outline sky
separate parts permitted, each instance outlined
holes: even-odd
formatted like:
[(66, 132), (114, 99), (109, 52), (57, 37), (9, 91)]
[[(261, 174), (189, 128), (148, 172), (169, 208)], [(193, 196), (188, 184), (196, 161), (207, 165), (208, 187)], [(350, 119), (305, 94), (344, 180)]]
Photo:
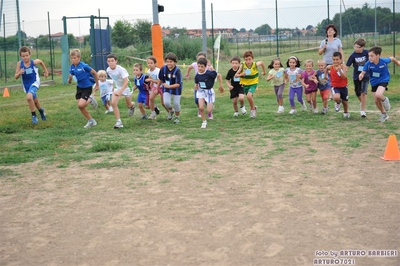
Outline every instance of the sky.
[[(275, 1), (278, 5), (278, 27), (305, 28), (309, 25), (315, 26), (320, 21), (327, 18), (327, 2), (330, 6), (330, 19), (336, 13), (340, 13), (340, 6), (344, 7), (360, 7), (366, 2), (374, 8), (376, 2), (381, 6), (391, 7), (392, 0), (290, 0), (206, 0), (205, 3), (207, 28), (211, 28), (211, 21), (215, 28), (237, 28), (254, 29), (264, 24), (268, 24), (274, 29), (276, 25), (275, 10)], [(74, 18), (68, 19), (67, 30), (76, 36), (88, 35), (90, 26), (90, 18), (82, 18), (78, 19), (75, 17), (95, 16), (108, 17), (111, 26), (118, 20), (127, 20), (133, 24), (138, 18), (153, 21), (152, 12), (153, 0), (95, 0), (19, 0), (21, 28), (28, 36), (36, 37), (40, 34), (49, 34), (47, 19), (50, 18), (50, 33), (63, 32), (62, 16)], [(161, 26), (193, 28), (201, 28), (202, 24), (201, 12), (202, 8), (202, 0), (157, 0), (158, 4), (163, 5), (165, 11), (159, 14), (159, 22)], [(106, 24), (106, 20), (102, 20), (98, 22), (103, 29)], [(5, 5), (10, 2), (15, 4), (15, 0), (4, 0)], [(6, 14), (6, 21), (12, 20), (12, 16)], [(213, 18), (211, 14), (211, 3), (213, 7)], [(3, 29), (0, 30), (3, 35)]]

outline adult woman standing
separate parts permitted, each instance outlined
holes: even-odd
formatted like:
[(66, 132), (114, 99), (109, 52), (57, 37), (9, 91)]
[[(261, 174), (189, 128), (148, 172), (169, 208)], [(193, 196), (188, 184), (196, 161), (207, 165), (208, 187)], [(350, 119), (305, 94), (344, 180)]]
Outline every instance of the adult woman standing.
[(342, 58), (344, 58), (341, 41), (337, 36), (338, 31), (335, 25), (333, 24), (328, 24), (326, 27), (326, 39), (322, 41), (321, 42), (319, 51), (319, 55), (323, 54), (323, 58), (325, 61), (327, 65), (332, 65), (333, 61), (332, 57), (334, 52), (339, 52), (342, 54)]

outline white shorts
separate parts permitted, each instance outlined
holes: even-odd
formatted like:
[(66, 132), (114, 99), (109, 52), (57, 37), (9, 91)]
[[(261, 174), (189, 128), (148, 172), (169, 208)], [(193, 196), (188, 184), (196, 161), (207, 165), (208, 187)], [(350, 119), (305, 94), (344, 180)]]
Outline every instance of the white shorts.
[(207, 90), (205, 89), (198, 89), (196, 93), (196, 97), (199, 99), (206, 99), (204, 100), (208, 103), (214, 103), (215, 101), (215, 93), (214, 89)]
[[(132, 96), (132, 92), (130, 88), (128, 87), (127, 86), (121, 95), (122, 96), (128, 97)], [(119, 91), (119, 89), (114, 89), (114, 93), (116, 91)]]

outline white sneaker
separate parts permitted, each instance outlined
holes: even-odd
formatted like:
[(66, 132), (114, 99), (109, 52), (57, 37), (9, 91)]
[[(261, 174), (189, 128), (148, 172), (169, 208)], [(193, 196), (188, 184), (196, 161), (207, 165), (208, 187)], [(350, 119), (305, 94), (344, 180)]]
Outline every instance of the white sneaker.
[(295, 114), (297, 112), (296, 109), (290, 109), (292, 110), (288, 113), (291, 114)]
[(98, 104), (95, 98), (91, 95), (90, 98), (91, 99), (90, 103), (95, 110), (98, 106)]
[(314, 109), (313, 110), (314, 114), (317, 114), (318, 113), (318, 109), (316, 108)]
[(239, 113), (238, 112), (234, 112), (233, 117), (238, 117), (239, 115)]
[(203, 121), (201, 127), (202, 128), (206, 128), (207, 126), (207, 121)]
[(328, 108), (323, 108), (321, 114), (326, 114), (328, 110)]
[(115, 125), (114, 124), (114, 129), (123, 128), (123, 125), (121, 121), (117, 121)]
[(129, 108), (128, 113), (129, 116), (133, 116), (135, 109), (135, 104), (134, 101), (132, 107)]
[(381, 116), (379, 120), (379, 122), (385, 122), (389, 117), (390, 116), (386, 113), (382, 114), (381, 115)]
[(156, 118), (156, 113), (154, 112), (153, 111), (147, 119), (151, 120), (155, 120)]
[(341, 102), (337, 103), (335, 101), (335, 111), (338, 112), (340, 111), (341, 106)]
[(389, 99), (387, 96), (383, 102), (382, 101), (383, 108), (384, 106), (385, 111), (389, 111), (391, 106), (389, 100)]
[(242, 115), (248, 114), (247, 113), (245, 106), (244, 106), (240, 108), (241, 110)]
[(302, 109), (304, 111), (308, 110), (307, 109), (306, 101), (303, 100)]
[(256, 118), (256, 106), (254, 110), (250, 110), (250, 118)]
[(92, 119), (87, 122), (87, 123), (84, 127), (84, 128), (88, 128), (93, 127), (97, 125), (97, 122), (93, 119)]
[(350, 113), (343, 113), (343, 117), (346, 118), (350, 118)]
[(283, 106), (279, 106), (278, 109), (277, 113), (283, 113), (284, 110)]
[(366, 117), (366, 112), (364, 111), (360, 111), (360, 116), (364, 118)]

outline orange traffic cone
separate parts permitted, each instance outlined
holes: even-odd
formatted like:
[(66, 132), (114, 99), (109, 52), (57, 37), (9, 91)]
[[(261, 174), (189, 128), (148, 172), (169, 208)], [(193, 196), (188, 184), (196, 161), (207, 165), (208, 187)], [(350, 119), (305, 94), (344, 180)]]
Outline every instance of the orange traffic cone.
[(397, 140), (395, 135), (390, 135), (388, 140), (385, 152), (383, 157), (380, 157), (384, 160), (391, 161), (396, 160), (400, 160), (400, 154)]
[(9, 93), (8, 88), (5, 88), (3, 92), (3, 97), (10, 97)]

